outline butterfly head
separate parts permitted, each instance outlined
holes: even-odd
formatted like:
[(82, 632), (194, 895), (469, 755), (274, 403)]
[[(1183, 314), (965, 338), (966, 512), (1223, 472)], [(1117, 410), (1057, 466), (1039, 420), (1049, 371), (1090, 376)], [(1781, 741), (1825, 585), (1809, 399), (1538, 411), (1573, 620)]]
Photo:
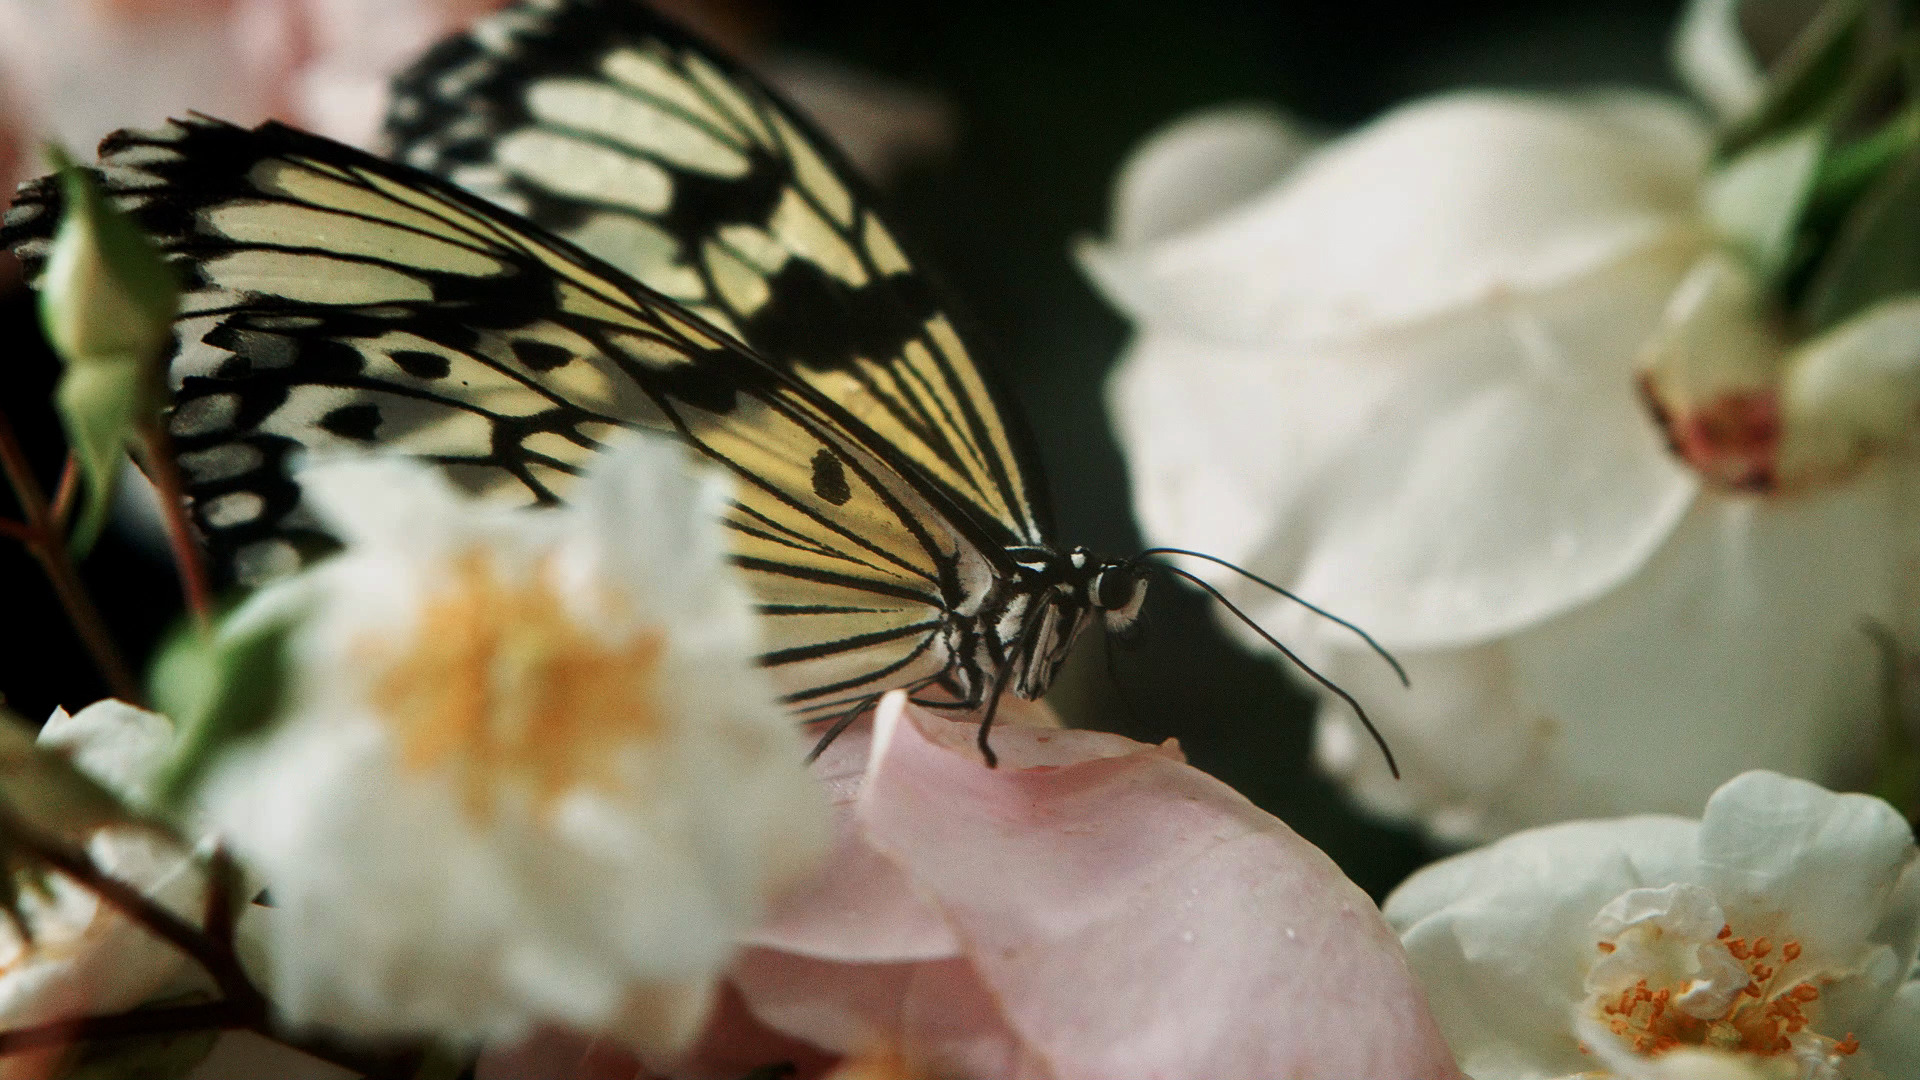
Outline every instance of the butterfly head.
[(1123, 636), (1129, 634), (1137, 624), (1147, 591), (1147, 573), (1143, 567), (1131, 561), (1101, 560), (1091, 562), (1084, 590), (1088, 606), (1101, 617), (1108, 632)]

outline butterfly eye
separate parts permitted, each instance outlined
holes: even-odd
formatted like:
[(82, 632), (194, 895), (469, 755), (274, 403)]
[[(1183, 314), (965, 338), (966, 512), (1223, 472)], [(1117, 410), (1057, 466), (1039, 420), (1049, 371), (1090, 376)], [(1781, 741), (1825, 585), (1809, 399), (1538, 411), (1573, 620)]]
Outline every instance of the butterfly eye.
[(1104, 611), (1131, 614), (1143, 597), (1143, 579), (1128, 569), (1110, 568), (1100, 572), (1093, 584), (1093, 597), (1095, 605)]

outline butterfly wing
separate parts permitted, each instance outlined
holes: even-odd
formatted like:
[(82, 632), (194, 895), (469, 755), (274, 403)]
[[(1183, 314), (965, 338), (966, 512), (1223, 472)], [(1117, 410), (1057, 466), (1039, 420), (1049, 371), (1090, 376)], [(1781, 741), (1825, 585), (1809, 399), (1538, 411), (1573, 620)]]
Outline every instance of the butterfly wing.
[[(102, 145), (103, 185), (159, 243), (187, 280), (172, 370), (176, 396), (171, 425), (197, 520), (217, 559), (250, 580), (289, 570), (328, 540), (302, 506), (287, 460), (295, 451), (374, 446), (436, 461), (467, 488), (519, 503), (553, 501), (617, 430), (670, 432), (738, 478), (730, 518), (735, 554), (764, 606), (769, 663), (798, 709), (826, 711), (890, 686), (919, 686), (934, 699), (978, 700), (974, 658), (952, 642), (1004, 571), (991, 538), (968, 535), (970, 526), (856, 419), (697, 319), (584, 252), (429, 176), (275, 124), (251, 131), (200, 118), (150, 133), (121, 132)], [(58, 212), (58, 188), (45, 179), (24, 188), (0, 235), (37, 274)]]
[(936, 291), (875, 213), (865, 186), (828, 142), (754, 77), (631, 0), (552, 0), (517, 4), (437, 48), (398, 80), (387, 132), (396, 157), (516, 211), (675, 299), (847, 409), (886, 439), (1004, 545), (1047, 543), (1051, 527), (1023, 430), (936, 300)]

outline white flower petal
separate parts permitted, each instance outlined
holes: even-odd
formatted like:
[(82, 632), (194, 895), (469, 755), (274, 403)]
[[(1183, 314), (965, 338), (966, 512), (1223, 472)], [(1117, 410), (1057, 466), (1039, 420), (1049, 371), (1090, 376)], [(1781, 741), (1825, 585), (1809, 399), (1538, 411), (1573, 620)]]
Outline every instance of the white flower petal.
[[(1401, 652), (1415, 685), (1405, 691), (1376, 657), (1350, 646), (1325, 649), (1311, 659), (1365, 704), (1400, 759), (1405, 781), (1395, 782), (1343, 703), (1327, 699), (1321, 709), (1318, 756), (1366, 805), (1393, 817), (1421, 816), (1432, 831), (1452, 840), (1482, 839), (1536, 822), (1634, 811), (1695, 812), (1719, 784), (1748, 769), (1767, 769), (1839, 783), (1860, 773), (1877, 743), (1879, 655), (1861, 626), (1863, 618), (1901, 626), (1900, 595), (1900, 471), (1879, 466), (1852, 483), (1765, 505), (1742, 496), (1705, 495), (1640, 574), (1597, 600), (1493, 644), (1466, 649)], [(1302, 616), (1271, 612), (1269, 626), (1291, 637), (1310, 632)]]
[(58, 707), (39, 733), (38, 745), (63, 752), (74, 766), (133, 806), (144, 806), (150, 802), (153, 772), (170, 754), (176, 733), (171, 719), (115, 699), (103, 699), (72, 715)]
[(637, 440), (609, 449), (566, 507), (522, 512), (461, 497), (425, 465), (394, 461), (331, 464), (315, 472), (319, 509), (350, 537), (345, 551), (283, 586), (314, 611), (293, 637), (292, 714), (254, 749), (232, 752), (203, 793), (206, 816), (265, 879), (277, 906), (263, 925), (274, 999), (292, 1020), (366, 1033), (510, 1038), (545, 1020), (608, 1033), (640, 1046), (672, 1051), (693, 1034), (714, 978), (773, 892), (809, 869), (827, 842), (822, 793), (800, 764), (804, 747), (757, 665), (748, 600), (726, 566), (717, 515), (726, 484), (690, 468), (679, 446)]
[(1894, 985), (1913, 969), (1920, 912), (1920, 850), (1893, 808), (1860, 795), (1836, 795), (1775, 774), (1754, 771), (1723, 785), (1700, 823), (1673, 818), (1634, 817), (1536, 828), (1422, 869), (1388, 898), (1383, 910), (1402, 936), (1452, 1048), (1475, 1080), (1525, 1080), (1570, 1075), (1649, 1080), (1820, 1080), (1912, 1074), (1920, 1065), (1920, 1046), (1894, 1026), (1920, 1005), (1920, 995)]
[(1920, 975), (1916, 975), (1900, 986), (1894, 999), (1887, 1003), (1873, 1028), (1863, 1034), (1864, 1041), (1871, 1046), (1869, 1061), (1889, 1076), (1900, 1075), (1902, 1068), (1909, 1072), (1920, 1071)]
[(1709, 800), (1701, 826), (1700, 857), (1704, 880), (1732, 911), (1776, 910), (1782, 897), (1792, 897), (1797, 914), (1793, 931), (1812, 961), (1848, 964), (1864, 943), (1887, 945), (1898, 960), (1886, 974), (1895, 981), (1903, 978), (1920, 942), (1920, 855), (1916, 855), (1912, 829), (1896, 810), (1880, 799), (1858, 794), (1836, 794), (1809, 782), (1765, 772), (1749, 772), (1727, 783)]
[(1673, 41), (1673, 60), (1688, 88), (1713, 107), (1725, 122), (1744, 117), (1760, 103), (1765, 90), (1765, 76), (1751, 50), (1740, 27), (1741, 0), (1690, 0)]
[(463, 508), (463, 499), (442, 472), (420, 467), (417, 462), (396, 456), (361, 455), (320, 458), (307, 463), (300, 471), (302, 491), (309, 505), (345, 544), (361, 543), (396, 548), (436, 548), (445, 546), (460, 525), (453, 520)]
[(1601, 907), (1590, 926), (1610, 950), (1591, 962), (1584, 985), (1588, 994), (1608, 998), (1643, 981), (1655, 986), (1677, 986), (1682, 990), (1672, 998), (1674, 1008), (1700, 1019), (1719, 1017), (1749, 983), (1749, 973), (1716, 939), (1728, 921), (1712, 891), (1696, 884), (1672, 883), (1663, 887), (1631, 889)]
[[(1153, 542), (1193, 547), (1243, 564), (1362, 625), (1392, 648), (1474, 644), (1545, 618), (1611, 589), (1645, 562), (1692, 503), (1698, 480), (1673, 459), (1637, 401), (1626, 392), (1636, 332), (1652, 328), (1687, 255), (1676, 248), (1661, 262), (1623, 262), (1523, 303), (1489, 303), (1399, 331), (1335, 345), (1231, 348), (1149, 330), (1126, 353), (1111, 385), (1111, 409), (1127, 448), (1138, 516)], [(1219, 573), (1212, 577), (1264, 622), (1288, 606)]]
[(1584, 1060), (1565, 1033), (1568, 1018), (1583, 996), (1582, 973), (1595, 954), (1595, 938), (1585, 925), (1604, 903), (1628, 889), (1669, 884), (1690, 862), (1695, 823), (1673, 818), (1643, 817), (1610, 822), (1576, 822), (1522, 833), (1418, 872), (1391, 895), (1382, 911), (1400, 934), (1449, 1044), (1464, 1070), (1480, 1080), (1581, 1072)]
[(1778, 469), (1785, 484), (1842, 474), (1872, 452), (1898, 445), (1905, 438), (1920, 397), (1920, 296), (1882, 301), (1801, 346), (1788, 358), (1780, 389), (1782, 432)]
[[(1691, 232), (1693, 187), (1707, 147), (1703, 130), (1682, 153), (1670, 142), (1646, 139), (1643, 113), (1617, 114), (1612, 102), (1571, 107), (1519, 95), (1478, 93), (1446, 96), (1406, 106), (1312, 156), (1278, 184), (1229, 213), (1213, 214), (1202, 227), (1133, 248), (1090, 245), (1081, 251), (1089, 272), (1128, 313), (1149, 328), (1177, 327), (1212, 341), (1242, 343), (1339, 339), (1505, 296), (1548, 288), (1680, 232)], [(1411, 174), (1423, 179), (1413, 190), (1405, 184)]]
[[(1111, 218), (1111, 238), (1114, 248), (1125, 249), (1148, 244), (1202, 226), (1216, 216), (1247, 202), (1298, 166), (1313, 148), (1313, 142), (1288, 115), (1263, 105), (1238, 105), (1207, 110), (1180, 120), (1147, 138), (1130, 156), (1115, 180)], [(1109, 256), (1106, 248), (1089, 243), (1086, 256), (1096, 260)]]

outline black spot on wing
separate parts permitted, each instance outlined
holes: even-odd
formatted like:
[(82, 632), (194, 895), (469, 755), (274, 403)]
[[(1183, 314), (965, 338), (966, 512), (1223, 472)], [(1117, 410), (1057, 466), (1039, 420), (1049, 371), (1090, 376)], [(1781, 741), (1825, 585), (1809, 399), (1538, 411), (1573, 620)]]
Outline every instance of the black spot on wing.
[(369, 443), (376, 441), (381, 415), (379, 407), (372, 404), (362, 403), (338, 407), (325, 414), (318, 423), (319, 428), (339, 437)]
[(817, 496), (835, 506), (845, 505), (852, 498), (852, 491), (847, 479), (844, 466), (837, 456), (829, 449), (821, 448), (812, 458), (812, 487)]
[(563, 367), (575, 358), (566, 348), (549, 343), (522, 339), (517, 339), (512, 342), (511, 348), (516, 358), (529, 369), (538, 372), (547, 372)]
[(396, 350), (391, 355), (396, 364), (409, 375), (422, 379), (443, 379), (450, 373), (451, 364), (448, 358), (439, 354), (412, 350)]

